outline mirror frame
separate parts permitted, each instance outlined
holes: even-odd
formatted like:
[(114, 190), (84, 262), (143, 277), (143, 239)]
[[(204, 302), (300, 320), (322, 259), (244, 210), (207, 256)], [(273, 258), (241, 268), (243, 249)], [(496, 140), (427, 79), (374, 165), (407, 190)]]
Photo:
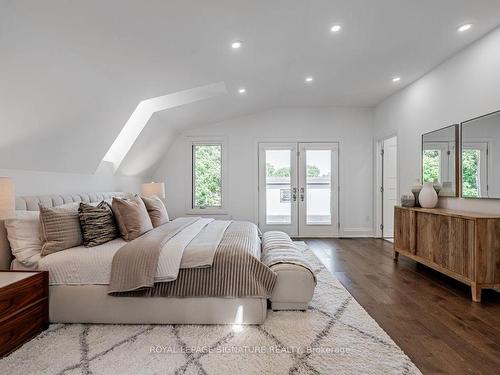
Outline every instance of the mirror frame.
[(424, 136), (446, 129), (454, 127), (455, 131), (455, 195), (444, 197), (447, 198), (452, 198), (461, 197), (461, 183), (462, 179), (461, 172), (461, 138), (460, 136), (461, 124), (453, 124), (422, 134), (421, 138), (420, 169), (421, 175), (420, 180), (423, 185), (423, 163), (424, 141)]
[(500, 109), (477, 117), (466, 120), (460, 123), (460, 143), (459, 141), (460, 148), (460, 152), (459, 156), (460, 162), (460, 193), (459, 197), (465, 199), (477, 200), (496, 199), (500, 199), (500, 197), (463, 197), (462, 194), (462, 156), (463, 134), (463, 128), (464, 124), (484, 118), (493, 115), (500, 113)]

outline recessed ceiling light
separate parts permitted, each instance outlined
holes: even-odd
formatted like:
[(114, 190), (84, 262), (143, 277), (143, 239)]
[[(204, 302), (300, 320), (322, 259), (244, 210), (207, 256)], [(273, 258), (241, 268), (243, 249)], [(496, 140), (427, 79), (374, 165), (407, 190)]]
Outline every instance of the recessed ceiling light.
[(243, 88), (238, 89), (238, 93), (241, 94), (245, 94), (246, 93), (246, 89), (242, 87)]
[(342, 27), (340, 25), (336, 24), (337, 25), (333, 25), (330, 30), (333, 32), (337, 32), (341, 30)]
[(311, 76), (309, 76), (305, 78), (305, 82), (310, 83), (314, 81), (314, 78)]
[(394, 77), (392, 80), (392, 82), (396, 83), (400, 81), (401, 79), (401, 77)]
[(457, 31), (460, 32), (464, 32), (468, 30), (472, 27), (472, 24), (465, 24), (458, 27)]
[(233, 49), (237, 49), (241, 48), (242, 44), (242, 42), (240, 41), (235, 41), (233, 42), (232, 42), (231, 46)]

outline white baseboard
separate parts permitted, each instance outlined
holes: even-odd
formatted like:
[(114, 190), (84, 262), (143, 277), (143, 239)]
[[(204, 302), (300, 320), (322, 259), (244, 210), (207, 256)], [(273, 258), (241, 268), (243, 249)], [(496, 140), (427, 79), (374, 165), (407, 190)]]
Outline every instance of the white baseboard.
[(363, 238), (372, 238), (374, 237), (373, 228), (372, 228), (366, 227), (368, 228), (344, 228), (342, 235), (339, 237), (344, 237)]

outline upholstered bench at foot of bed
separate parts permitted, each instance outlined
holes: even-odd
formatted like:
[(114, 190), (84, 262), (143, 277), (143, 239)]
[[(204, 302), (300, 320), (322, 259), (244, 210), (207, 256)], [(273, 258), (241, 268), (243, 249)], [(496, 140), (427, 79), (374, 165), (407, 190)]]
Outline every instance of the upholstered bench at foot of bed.
[(270, 299), (272, 310), (307, 310), (309, 303), (313, 296), (316, 282), (312, 273), (304, 267), (298, 265), (285, 263), (279, 263), (270, 268), (277, 273), (277, 280)]
[(272, 269), (277, 275), (277, 280), (270, 299), (272, 310), (307, 310), (309, 304), (313, 296), (316, 283), (316, 279), (312, 269), (301, 250), (298, 249), (288, 235), (283, 232), (273, 231), (264, 233), (262, 240), (262, 261)]

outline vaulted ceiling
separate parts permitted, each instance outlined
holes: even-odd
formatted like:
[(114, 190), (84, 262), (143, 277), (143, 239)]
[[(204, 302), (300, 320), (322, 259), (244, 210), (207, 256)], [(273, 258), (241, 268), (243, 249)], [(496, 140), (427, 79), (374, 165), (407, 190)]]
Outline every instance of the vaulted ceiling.
[[(144, 100), (217, 82), (225, 82), (227, 94), (154, 113), (117, 172), (125, 174), (150, 174), (174, 135), (184, 129), (281, 106), (372, 106), (416, 79), (453, 54), (500, 24), (500, 8), (498, 0), (245, 0), (94, 0), (76, 1), (54, 0), (0, 0), (0, 168), (87, 173), (93, 173), (139, 103)], [(470, 22), (474, 27), (464, 35), (456, 32), (458, 26)], [(230, 43), (240, 39), (244, 45), (238, 50), (232, 50)], [(336, 22), (343, 27), (339, 33), (331, 33), (330, 28)], [(305, 84), (304, 79), (308, 75), (314, 76), (313, 84)], [(401, 81), (395, 85), (391, 80), (394, 75), (401, 75)], [(243, 86), (248, 90), (244, 96), (236, 91)]]

